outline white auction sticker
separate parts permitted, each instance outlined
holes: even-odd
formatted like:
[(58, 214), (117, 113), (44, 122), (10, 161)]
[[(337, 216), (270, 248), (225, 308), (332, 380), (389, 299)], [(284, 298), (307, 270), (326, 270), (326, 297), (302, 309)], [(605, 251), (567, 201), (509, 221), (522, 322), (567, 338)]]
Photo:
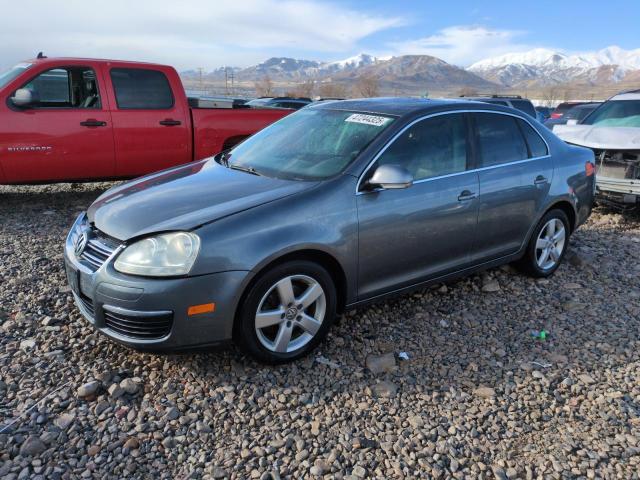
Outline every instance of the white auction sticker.
[(351, 122), (364, 124), (376, 126), (382, 126), (386, 124), (391, 118), (381, 116), (365, 114), (352, 114), (344, 120), (347, 122)]

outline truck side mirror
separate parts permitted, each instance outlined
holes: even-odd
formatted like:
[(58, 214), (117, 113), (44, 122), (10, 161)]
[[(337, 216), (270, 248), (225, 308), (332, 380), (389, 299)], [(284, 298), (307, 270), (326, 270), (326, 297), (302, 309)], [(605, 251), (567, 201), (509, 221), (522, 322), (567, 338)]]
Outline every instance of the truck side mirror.
[(16, 90), (13, 97), (10, 98), (13, 105), (20, 108), (25, 108), (37, 103), (37, 95), (29, 89), (22, 88)]

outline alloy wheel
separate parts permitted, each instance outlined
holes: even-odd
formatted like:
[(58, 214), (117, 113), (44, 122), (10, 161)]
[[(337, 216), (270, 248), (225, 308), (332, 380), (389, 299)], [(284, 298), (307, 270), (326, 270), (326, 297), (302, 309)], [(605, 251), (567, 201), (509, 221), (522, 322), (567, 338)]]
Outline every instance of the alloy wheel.
[(326, 314), (326, 295), (320, 283), (308, 275), (292, 275), (283, 278), (269, 288), (260, 301), (255, 317), (255, 328), (258, 340), (267, 349), (272, 352), (285, 353), (296, 351), (304, 346), (312, 340), (322, 325)]
[(557, 218), (553, 218), (544, 225), (539, 234), (536, 243), (536, 261), (539, 268), (543, 270), (549, 270), (556, 266), (560, 259), (565, 248), (566, 234), (566, 230), (563, 222)]

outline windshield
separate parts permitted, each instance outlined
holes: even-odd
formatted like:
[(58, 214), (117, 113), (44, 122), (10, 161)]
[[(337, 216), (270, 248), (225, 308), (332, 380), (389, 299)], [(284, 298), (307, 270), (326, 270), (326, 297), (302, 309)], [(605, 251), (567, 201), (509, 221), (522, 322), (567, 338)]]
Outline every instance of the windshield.
[(606, 102), (588, 116), (581, 124), (592, 125), (603, 127), (640, 127), (640, 100), (615, 100)]
[(7, 70), (0, 73), (0, 89), (6, 85), (26, 70), (31, 67), (31, 64), (25, 63), (15, 65), (15, 66)]
[(221, 157), (228, 166), (252, 170), (254, 173), (288, 179), (309, 180), (325, 179), (340, 173), (366, 146), (392, 123), (393, 119), (387, 116), (320, 109), (303, 109), (280, 120), (246, 140)]

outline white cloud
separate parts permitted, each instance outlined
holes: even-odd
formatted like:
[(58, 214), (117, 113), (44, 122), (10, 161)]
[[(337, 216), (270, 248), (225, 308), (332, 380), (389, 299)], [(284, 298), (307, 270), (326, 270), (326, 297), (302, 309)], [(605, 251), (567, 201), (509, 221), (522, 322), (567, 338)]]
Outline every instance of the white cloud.
[(474, 25), (475, 26), (453, 26), (445, 28), (432, 35), (422, 38), (394, 43), (390, 45), (391, 53), (395, 55), (416, 54), (423, 54), (435, 56), (453, 64), (465, 66), (482, 59), (508, 53), (530, 50), (533, 46), (516, 41), (524, 32), (508, 30), (496, 30)]
[(349, 52), (356, 48), (358, 41), (369, 35), (404, 23), (400, 17), (385, 17), (353, 10), (337, 4), (321, 3), (317, 0), (218, 0), (195, 0), (184, 2), (149, 0), (116, 0), (95, 4), (77, 0), (58, 2), (36, 0), (6, 4), (0, 22), (0, 64), (6, 66), (24, 58), (29, 58), (42, 50), (50, 56), (106, 57), (171, 63), (179, 68), (198, 67), (212, 68), (222, 65), (247, 65), (264, 59), (270, 55), (293, 55), (297, 52)]

